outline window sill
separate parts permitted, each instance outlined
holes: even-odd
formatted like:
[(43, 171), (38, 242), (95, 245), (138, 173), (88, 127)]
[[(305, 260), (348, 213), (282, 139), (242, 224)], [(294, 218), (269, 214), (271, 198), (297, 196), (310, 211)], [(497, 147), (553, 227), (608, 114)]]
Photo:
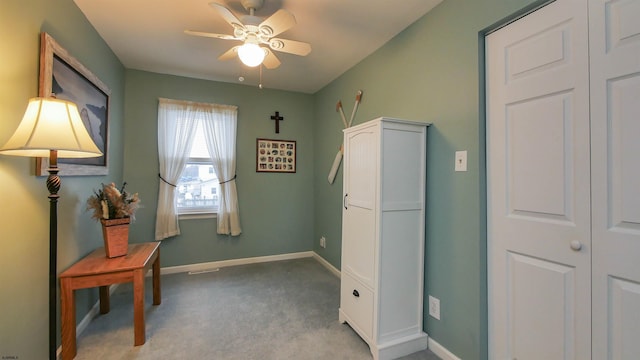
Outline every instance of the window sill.
[(179, 214), (178, 216), (179, 220), (187, 220), (200, 219), (204, 219), (217, 218), (217, 213), (185, 213), (183, 214)]

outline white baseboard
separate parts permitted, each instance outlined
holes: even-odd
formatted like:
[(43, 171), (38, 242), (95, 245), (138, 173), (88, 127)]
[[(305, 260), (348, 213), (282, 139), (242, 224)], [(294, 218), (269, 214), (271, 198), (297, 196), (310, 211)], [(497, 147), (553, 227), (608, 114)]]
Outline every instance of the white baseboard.
[(377, 359), (387, 360), (388, 359), (394, 359), (428, 349), (428, 335), (420, 330), (418, 334), (413, 334), (396, 339), (392, 341), (381, 344), (376, 349), (375, 344), (372, 348), (372, 353), (377, 352)]
[[(313, 257), (314, 252), (310, 251), (302, 252), (276, 255), (256, 257), (236, 259), (217, 261), (210, 262), (176, 266), (166, 267), (161, 267), (161, 275), (188, 272), (203, 272), (214, 271), (217, 269), (225, 267), (250, 264), (287, 260)], [(147, 275), (148, 276), (152, 275), (150, 271)]]
[(341, 272), (330, 263), (315, 252), (313, 252), (313, 257), (330, 271), (336, 276), (341, 279)]
[(459, 358), (452, 353), (430, 337), (429, 336), (428, 343), (428, 349), (443, 360), (461, 360), (461, 358)]

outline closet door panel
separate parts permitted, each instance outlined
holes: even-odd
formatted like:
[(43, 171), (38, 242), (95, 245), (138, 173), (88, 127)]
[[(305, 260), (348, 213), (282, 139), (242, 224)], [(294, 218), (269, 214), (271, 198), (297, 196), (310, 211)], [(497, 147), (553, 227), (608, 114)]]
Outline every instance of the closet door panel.
[(514, 253), (509, 253), (507, 262), (509, 279), (507, 310), (510, 316), (506, 331), (509, 335), (508, 342), (511, 352), (510, 358), (519, 359), (578, 359), (571, 346), (567, 346), (566, 339), (575, 339), (576, 333), (573, 315), (578, 299), (575, 288), (576, 280), (576, 269), (572, 267), (554, 263), (546, 260)]
[(640, 157), (640, 122), (638, 118), (640, 114), (640, 73), (633, 76), (610, 80), (607, 91), (608, 105), (609, 129), (607, 137), (609, 158), (610, 157), (607, 177), (611, 191), (610, 221), (609, 225), (615, 230), (623, 231), (626, 229), (640, 231)]
[(610, 277), (608, 279), (608, 292), (607, 297), (610, 303), (608, 313), (609, 320), (608, 331), (611, 341), (608, 347), (609, 359), (636, 359), (640, 353), (640, 341), (638, 341), (638, 335), (640, 332), (640, 284), (632, 281)]
[(593, 286), (593, 359), (636, 359), (640, 353), (640, 260), (640, 43), (640, 1), (620, 0), (613, 1), (589, 0), (591, 82), (591, 152), (592, 162)]
[(487, 36), (487, 188), (489, 305), (489, 359), (589, 359), (591, 345), (591, 246), (590, 197), (588, 44), (587, 5), (583, 0), (557, 0)]

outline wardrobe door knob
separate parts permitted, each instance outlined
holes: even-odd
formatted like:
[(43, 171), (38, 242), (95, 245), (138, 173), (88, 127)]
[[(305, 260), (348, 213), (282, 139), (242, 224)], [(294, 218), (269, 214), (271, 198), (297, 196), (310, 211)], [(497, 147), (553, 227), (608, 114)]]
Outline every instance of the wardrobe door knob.
[(359, 293), (358, 291), (354, 289), (352, 294), (356, 297), (359, 297)]
[(573, 240), (572, 242), (571, 240), (570, 246), (572, 250), (577, 251), (581, 250), (582, 246), (581, 242), (577, 240)]

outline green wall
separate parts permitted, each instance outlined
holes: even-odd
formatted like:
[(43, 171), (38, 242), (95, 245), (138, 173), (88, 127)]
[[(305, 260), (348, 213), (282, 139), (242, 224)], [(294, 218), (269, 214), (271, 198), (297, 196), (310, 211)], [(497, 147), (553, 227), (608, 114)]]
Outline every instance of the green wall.
[[(324, 235), (327, 239), (327, 249), (322, 249), (314, 241), (314, 250), (335, 266), (340, 268), (341, 227), (342, 171), (333, 185), (329, 185), (326, 178), (341, 140), (342, 123), (334, 105), (341, 99), (348, 115), (354, 103), (356, 90), (361, 89), (365, 92), (354, 125), (381, 116), (397, 117), (433, 123), (428, 129), (427, 183), (425, 318), (426, 330), (429, 336), (461, 359), (483, 359), (487, 358), (486, 215), (484, 156), (484, 120), (481, 111), (482, 95), (479, 32), (533, 2), (529, 0), (446, 0), (370, 56), (315, 94), (316, 121), (314, 125), (315, 135), (315, 203), (316, 209), (315, 240)], [(468, 150), (468, 172), (454, 172), (454, 153), (458, 150)], [(428, 316), (427, 297), (430, 293), (441, 300), (441, 321)]]
[[(110, 114), (109, 176), (77, 177), (63, 177), (59, 203), (58, 248), (58, 270), (62, 271), (75, 261), (102, 244), (100, 228), (84, 210), (86, 197), (103, 182), (122, 180), (122, 141), (124, 69), (119, 61), (71, 0), (1, 0), (0, 5), (0, 147), (12, 135), (21, 119), (29, 98), (38, 96), (39, 34), (45, 30), (76, 58), (88, 68), (112, 90)], [(35, 161), (30, 158), (0, 156), (0, 255), (0, 357), (14, 356), (20, 359), (46, 359), (48, 352), (48, 310), (49, 208), (45, 178), (35, 176)], [(83, 317), (97, 300), (97, 291), (80, 291), (76, 297), (79, 318)]]
[[(216, 235), (216, 219), (180, 220), (181, 235), (161, 241), (162, 266), (184, 265), (222, 260), (308, 251), (312, 249), (314, 216), (313, 197), (313, 167), (314, 151), (313, 122), (313, 100), (312, 95), (266, 89), (250, 86), (215, 82), (130, 70), (126, 71), (126, 86), (124, 175), (130, 190), (139, 192), (145, 207), (137, 213), (136, 221), (131, 228), (132, 242), (154, 241), (158, 182), (157, 129), (157, 109), (159, 97), (238, 106), (237, 161), (237, 184), (242, 234), (237, 237)], [(295, 140), (297, 147), (297, 173), (256, 173), (256, 138)], [(275, 123), (269, 118), (277, 110), (285, 119), (280, 124), (280, 134), (275, 134)]]

